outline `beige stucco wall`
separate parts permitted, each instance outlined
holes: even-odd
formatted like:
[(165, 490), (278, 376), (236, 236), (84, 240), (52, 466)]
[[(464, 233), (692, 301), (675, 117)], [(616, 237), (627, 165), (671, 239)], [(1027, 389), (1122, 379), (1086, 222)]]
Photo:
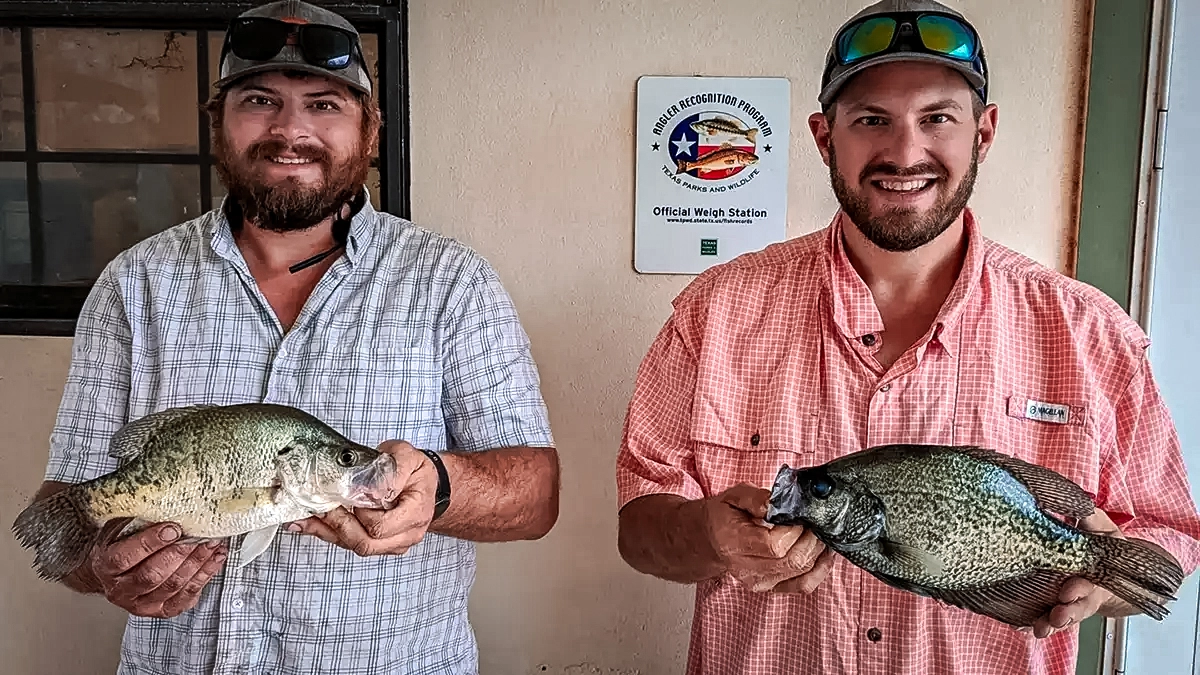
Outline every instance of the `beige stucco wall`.
[[(642, 74), (784, 76), (793, 82), (789, 236), (824, 226), (836, 205), (806, 127), (829, 34), (860, 2), (841, 0), (762, 0), (737, 7), (717, 0), (563, 0), (410, 0), (414, 220), (462, 239), (489, 256), (513, 294), (533, 343), (562, 456), (564, 475), (561, 520), (552, 534), (540, 542), (483, 546), (472, 610), (486, 675), (542, 673), (663, 675), (682, 672), (691, 600), (689, 589), (637, 575), (624, 566), (615, 550), (613, 460), (636, 365), (669, 310), (669, 300), (691, 277), (642, 277), (632, 271), (634, 83)], [(981, 173), (975, 205), (987, 234), (1052, 266), (1069, 270), (1077, 180), (1082, 52), (1087, 38), (1084, 0), (958, 1), (982, 29), (995, 76), (994, 97), (1001, 105), (998, 141)], [(95, 598), (81, 598), (35, 580), (26, 556), (7, 535), (0, 537), (0, 671), (17, 675), (112, 673), (124, 615)], [(0, 474), (0, 517), (5, 529), (41, 478), (46, 442), (69, 356), (68, 340), (0, 338), (0, 430), (7, 466)]]

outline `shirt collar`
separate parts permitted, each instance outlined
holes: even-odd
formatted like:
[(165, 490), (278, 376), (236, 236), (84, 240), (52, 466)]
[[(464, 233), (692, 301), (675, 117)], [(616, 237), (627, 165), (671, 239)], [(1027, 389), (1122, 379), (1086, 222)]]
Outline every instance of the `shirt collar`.
[(883, 331), (884, 325), (868, 286), (851, 264), (844, 246), (843, 233), (849, 217), (840, 209), (829, 228), (830, 266), (830, 289), (834, 321), (839, 330), (849, 339), (860, 340), (866, 335)]
[[(351, 218), (344, 255), (354, 267), (361, 263), (364, 251), (371, 245), (377, 227), (378, 212), (372, 206), (368, 188), (364, 186), (362, 194), (362, 204)], [(232, 229), (226, 215), (226, 196), (213, 214), (209, 235), (210, 246), (217, 255), (232, 263), (236, 264), (244, 259), (233, 238)]]
[[(883, 322), (869, 288), (850, 262), (844, 246), (843, 228), (850, 224), (844, 211), (839, 211), (828, 230), (828, 239), (830, 266), (830, 294), (835, 325), (849, 339), (862, 340), (864, 336), (885, 330)], [(958, 349), (953, 340), (943, 340), (942, 336), (956, 327), (970, 298), (979, 284), (983, 269), (983, 239), (972, 211), (968, 207), (964, 212), (964, 226), (967, 242), (967, 250), (960, 274), (938, 313), (928, 337), (937, 342), (952, 356)]]
[(964, 212), (964, 227), (967, 243), (967, 249), (959, 276), (947, 297), (934, 323), (933, 336), (950, 355), (954, 356), (958, 347), (957, 341), (942, 339), (943, 335), (957, 327), (965, 310), (978, 288), (983, 274), (984, 248), (984, 241), (973, 212), (968, 208)]

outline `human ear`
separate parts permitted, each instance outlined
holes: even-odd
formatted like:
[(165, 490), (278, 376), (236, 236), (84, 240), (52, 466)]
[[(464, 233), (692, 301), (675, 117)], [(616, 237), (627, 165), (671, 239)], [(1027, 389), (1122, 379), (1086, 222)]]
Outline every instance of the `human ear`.
[(808, 119), (810, 129), (817, 147), (826, 166), (830, 163), (829, 147), (831, 130), (829, 121), (825, 114), (821, 112), (814, 112)]

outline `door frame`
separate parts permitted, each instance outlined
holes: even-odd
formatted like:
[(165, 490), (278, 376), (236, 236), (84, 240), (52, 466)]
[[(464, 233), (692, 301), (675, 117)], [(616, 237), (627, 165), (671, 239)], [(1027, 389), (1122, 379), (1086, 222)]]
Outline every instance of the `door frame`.
[[(1158, 210), (1158, 191), (1166, 113), (1167, 87), (1175, 0), (1090, 0), (1087, 8), (1091, 15), (1081, 189), (1073, 271), (1076, 278), (1103, 290), (1148, 331)], [(1077, 675), (1122, 675), (1125, 670), (1125, 619), (1106, 619), (1096, 616), (1080, 624)]]

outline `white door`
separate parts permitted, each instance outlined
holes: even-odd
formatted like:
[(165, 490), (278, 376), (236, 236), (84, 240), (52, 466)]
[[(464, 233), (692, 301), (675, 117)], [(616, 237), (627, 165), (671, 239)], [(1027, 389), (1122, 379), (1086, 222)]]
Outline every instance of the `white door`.
[[(1155, 374), (1178, 431), (1186, 461), (1194, 499), (1200, 502), (1200, 188), (1200, 76), (1200, 0), (1175, 0), (1164, 143), (1160, 178), (1159, 211), (1153, 256), (1148, 330), (1152, 343), (1149, 352)], [(1200, 675), (1200, 653), (1197, 622), (1200, 599), (1200, 572), (1187, 580), (1168, 618), (1161, 623), (1141, 615), (1127, 620), (1126, 675)]]

